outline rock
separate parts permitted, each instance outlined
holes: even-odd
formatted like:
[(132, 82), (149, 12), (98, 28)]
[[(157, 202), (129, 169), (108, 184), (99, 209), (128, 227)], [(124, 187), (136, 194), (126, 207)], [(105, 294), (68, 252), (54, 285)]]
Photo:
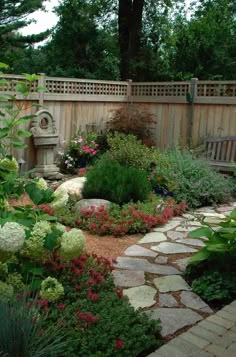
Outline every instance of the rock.
[(144, 271), (140, 271), (122, 270), (114, 270), (112, 273), (114, 280), (115, 285), (121, 287), (132, 287), (139, 286), (145, 284), (145, 278)]
[(163, 242), (156, 246), (152, 246), (151, 249), (158, 252), (166, 254), (171, 254), (188, 253), (193, 253), (198, 251), (195, 249), (182, 244), (166, 242)]
[(150, 250), (145, 248), (138, 245), (133, 245), (126, 249), (124, 253), (128, 256), (141, 256), (152, 257), (156, 257), (157, 255), (158, 254)]
[(176, 307), (178, 306), (178, 302), (176, 300), (172, 295), (168, 294), (159, 294), (159, 303), (160, 307)]
[(200, 310), (204, 312), (212, 313), (213, 312), (211, 308), (197, 295), (194, 293), (190, 291), (182, 291), (180, 296), (182, 304), (183, 304), (188, 307), (196, 310)]
[(123, 294), (128, 297), (130, 303), (135, 309), (149, 307), (155, 304), (156, 302), (154, 298), (156, 294), (156, 290), (154, 288), (144, 285), (139, 287), (135, 287), (128, 289), (123, 290)]
[(191, 290), (191, 288), (185, 281), (181, 276), (177, 275), (173, 275), (171, 276), (166, 276), (154, 279), (153, 282), (159, 291), (161, 293), (177, 291), (186, 290)]
[(176, 260), (175, 262), (178, 266), (181, 271), (185, 271), (187, 266), (190, 259), (190, 257), (186, 257), (188, 258), (184, 258)]
[(152, 309), (146, 312), (151, 319), (155, 319), (156, 320), (160, 319), (161, 321), (162, 328), (161, 333), (163, 337), (174, 334), (177, 331), (183, 328), (184, 327), (192, 325), (201, 320), (202, 320), (202, 316), (188, 308), (159, 308), (155, 309)]
[(147, 234), (137, 243), (141, 244), (150, 243), (155, 243), (162, 242), (167, 240), (166, 236), (162, 233), (154, 232), (152, 232)]
[(63, 187), (69, 195), (72, 195), (78, 198), (78, 199), (81, 198), (81, 194), (84, 184), (86, 180), (86, 177), (76, 177), (78, 178), (71, 179), (66, 181), (62, 183), (59, 187)]
[(75, 205), (73, 209), (75, 212), (79, 212), (82, 209), (90, 209), (88, 208), (93, 207), (96, 209), (101, 206), (104, 206), (105, 208), (109, 208), (111, 204), (111, 202), (106, 200), (100, 199), (80, 199)]
[(168, 260), (168, 257), (160, 256), (159, 256), (155, 259), (155, 263), (160, 264), (166, 264)]
[(178, 220), (173, 220), (169, 222), (168, 223), (161, 227), (154, 228), (154, 231), (157, 232), (168, 232), (166, 231), (171, 230), (178, 226), (180, 223), (180, 221)]
[(175, 240), (179, 238), (181, 239), (182, 238), (186, 237), (186, 233), (184, 233), (173, 231), (168, 231), (167, 233), (167, 237), (170, 239)]
[(218, 213), (222, 213), (225, 214), (225, 212), (232, 211), (232, 206), (226, 205), (228, 206), (221, 206), (216, 209), (217, 214)]
[(196, 229), (195, 227), (191, 226), (186, 227), (180, 226), (176, 228), (176, 231), (179, 232), (190, 232)]
[(180, 239), (182, 238), (176, 240), (177, 243), (181, 243), (190, 245), (198, 247), (203, 247), (205, 245), (201, 240), (197, 239), (185, 238)]
[(214, 212), (203, 212), (203, 215), (206, 217), (212, 217), (221, 219), (225, 219), (225, 216), (222, 214)]
[(117, 259), (117, 263), (112, 265), (117, 268), (133, 270), (138, 271), (142, 271), (161, 275), (165, 275), (180, 274), (180, 271), (179, 271), (175, 268), (171, 266), (164, 266), (150, 263), (145, 259), (138, 258), (118, 257)]

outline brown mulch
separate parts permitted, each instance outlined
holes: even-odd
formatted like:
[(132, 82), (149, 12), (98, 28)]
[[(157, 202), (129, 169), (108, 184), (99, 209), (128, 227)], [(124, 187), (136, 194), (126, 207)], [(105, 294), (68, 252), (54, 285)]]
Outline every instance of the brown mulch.
[(115, 237), (111, 235), (102, 236), (94, 235), (89, 232), (85, 231), (84, 232), (86, 239), (86, 250), (90, 253), (94, 253), (98, 255), (101, 255), (108, 258), (115, 258), (119, 256), (123, 256), (126, 249), (132, 245), (137, 243), (140, 239), (142, 235), (126, 235), (122, 237)]
[(8, 202), (10, 206), (10, 207), (17, 206), (21, 206), (30, 205), (34, 207), (36, 206), (34, 204), (26, 193), (24, 193), (20, 198), (14, 199), (9, 199)]

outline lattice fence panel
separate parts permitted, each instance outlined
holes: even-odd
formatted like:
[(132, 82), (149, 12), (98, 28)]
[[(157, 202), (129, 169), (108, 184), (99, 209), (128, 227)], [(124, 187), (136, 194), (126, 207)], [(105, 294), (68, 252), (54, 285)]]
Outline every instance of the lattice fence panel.
[(58, 80), (58, 81), (46, 79), (46, 87), (49, 93), (68, 94), (92, 95), (104, 95), (127, 96), (127, 84), (120, 84), (96, 82), (92, 82), (88, 81), (88, 82), (82, 81), (84, 82), (74, 81), (68, 81)]
[(132, 88), (131, 92), (133, 97), (134, 96), (147, 96), (156, 97), (173, 96), (177, 97), (182, 96), (186, 96), (189, 90), (189, 83), (181, 82), (183, 83), (178, 83), (174, 82), (176, 83), (154, 83), (150, 84), (140, 83), (132, 83), (131, 88)]
[(18, 82), (24, 82), (29, 86), (31, 94), (32, 93), (37, 93), (38, 81), (35, 81), (30, 83), (27, 81), (22, 77), (19, 77), (21, 76), (14, 78), (16, 77), (7, 78), (9, 77), (0, 76), (7, 80), (8, 83), (0, 83), (0, 91), (3, 92), (14, 93), (16, 92), (15, 88)]
[(236, 83), (219, 82), (221, 83), (216, 82), (208, 83), (210, 82), (203, 83), (205, 82), (198, 82), (197, 87), (197, 94), (198, 96), (211, 97), (219, 97), (223, 96), (230, 97), (236, 97)]

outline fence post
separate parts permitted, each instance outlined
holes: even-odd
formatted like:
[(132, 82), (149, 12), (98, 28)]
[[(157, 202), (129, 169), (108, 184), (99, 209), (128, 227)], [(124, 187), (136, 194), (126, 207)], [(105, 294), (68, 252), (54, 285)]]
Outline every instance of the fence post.
[(127, 79), (128, 84), (127, 89), (127, 102), (129, 103), (131, 102), (132, 90), (132, 79)]
[[(39, 73), (40, 77), (38, 81), (38, 87), (45, 87), (46, 85), (45, 77), (45, 73)], [(44, 102), (44, 91), (40, 90), (39, 93), (39, 105), (43, 106)]]
[(197, 96), (197, 86), (198, 78), (191, 78), (190, 83), (190, 94), (189, 92), (190, 98), (189, 103), (190, 103), (188, 119), (188, 144), (191, 149), (192, 146), (192, 133), (194, 118), (194, 105), (195, 99)]

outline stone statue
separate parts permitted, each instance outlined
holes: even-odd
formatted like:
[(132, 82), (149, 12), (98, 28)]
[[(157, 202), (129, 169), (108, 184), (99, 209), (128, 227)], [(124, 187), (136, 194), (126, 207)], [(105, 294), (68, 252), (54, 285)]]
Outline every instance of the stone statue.
[(64, 176), (59, 172), (59, 168), (55, 165), (54, 154), (54, 149), (58, 144), (59, 138), (55, 124), (55, 120), (50, 112), (44, 109), (37, 112), (31, 124), (31, 130), (35, 147), (36, 147), (36, 162), (35, 171), (32, 176), (37, 177), (43, 177), (50, 180), (60, 179)]

